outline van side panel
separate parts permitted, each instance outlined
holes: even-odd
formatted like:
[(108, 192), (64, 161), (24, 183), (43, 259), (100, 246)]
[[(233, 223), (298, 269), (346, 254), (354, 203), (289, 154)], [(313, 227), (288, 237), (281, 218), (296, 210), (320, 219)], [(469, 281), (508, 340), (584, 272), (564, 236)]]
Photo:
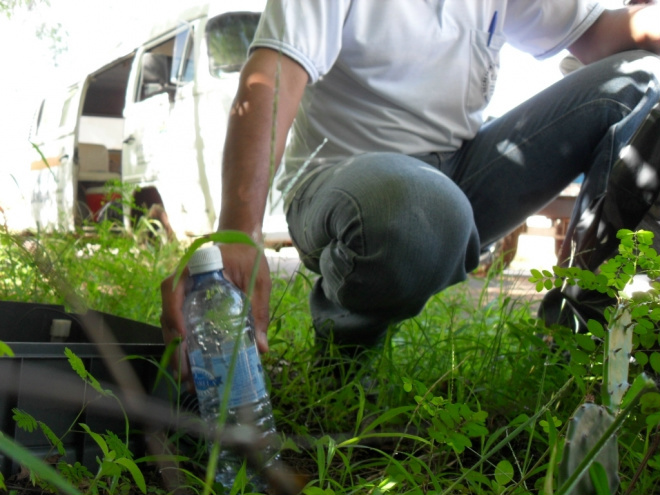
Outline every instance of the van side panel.
[[(124, 224), (129, 226), (134, 214), (146, 214), (160, 220), (170, 235), (171, 229), (181, 238), (215, 231), (221, 200), (221, 163), (229, 113), (238, 84), (240, 69), (247, 56), (247, 50), (265, 0), (242, 0), (241, 11), (229, 11), (222, 2), (195, 8), (178, 16), (179, 22), (172, 19), (143, 45), (89, 74), (83, 83), (73, 86), (62, 96), (48, 99), (41, 113), (34, 141), (45, 155), (32, 163), (34, 183), (32, 205), (34, 217), (41, 227), (72, 229), (77, 224), (100, 219), (85, 197), (108, 188), (106, 181), (113, 180), (124, 185), (123, 189), (139, 188), (134, 197), (141, 207), (130, 212), (124, 207)], [(275, 193), (265, 217), (264, 228), (267, 243), (287, 244), (289, 238), (279, 196)], [(153, 216), (151, 209), (160, 213)]]
[(31, 208), (33, 217), (38, 228), (43, 230), (72, 229), (76, 201), (75, 194), (74, 162), (76, 153), (75, 146), (75, 136), (83, 84), (78, 84), (68, 88), (63, 92), (54, 95), (43, 102), (36, 122), (32, 132), (31, 139), (37, 150), (35, 158), (30, 165), (32, 182)]

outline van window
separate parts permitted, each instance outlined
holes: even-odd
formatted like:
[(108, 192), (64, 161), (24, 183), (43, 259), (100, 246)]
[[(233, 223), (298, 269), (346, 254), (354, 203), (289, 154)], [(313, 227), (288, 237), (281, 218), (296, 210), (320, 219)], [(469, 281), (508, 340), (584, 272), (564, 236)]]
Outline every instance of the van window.
[[(188, 36), (189, 42), (185, 42), (184, 35), (178, 35), (145, 51), (141, 59), (141, 77), (136, 101), (141, 101), (158, 94), (167, 93), (173, 102), (177, 86), (177, 80), (181, 83), (192, 82), (194, 73), (192, 42), (192, 36)], [(191, 33), (188, 29), (185, 33)]]
[(193, 37), (192, 32), (192, 28), (188, 27), (183, 31), (179, 32), (176, 36), (174, 42), (174, 52), (173, 56), (174, 62), (170, 78), (170, 82), (174, 84), (184, 84), (193, 81), (194, 77)]
[(143, 54), (141, 60), (141, 74), (139, 91), (137, 100), (142, 101), (152, 96), (166, 92), (173, 93), (175, 88), (170, 84), (170, 76), (172, 68), (172, 57), (173, 53), (174, 39), (171, 39), (150, 49)]
[(59, 130), (65, 128), (75, 125), (75, 119), (77, 115), (73, 114), (69, 111), (74, 97), (78, 94), (78, 86), (71, 88), (64, 93), (45, 99), (42, 103), (38, 113), (36, 124), (36, 129), (34, 129), (33, 136), (39, 136), (43, 139), (57, 135)]
[(259, 20), (260, 14), (252, 12), (234, 12), (221, 15), (211, 19), (207, 25), (206, 35), (207, 39), (210, 72), (213, 76), (220, 77), (225, 73), (240, 71), (247, 58), (248, 48), (253, 39)]
[(69, 118), (74, 118), (70, 114), (70, 110), (73, 98), (77, 95), (77, 90), (72, 90), (66, 97), (63, 105), (62, 112), (59, 124), (59, 127), (65, 127)]

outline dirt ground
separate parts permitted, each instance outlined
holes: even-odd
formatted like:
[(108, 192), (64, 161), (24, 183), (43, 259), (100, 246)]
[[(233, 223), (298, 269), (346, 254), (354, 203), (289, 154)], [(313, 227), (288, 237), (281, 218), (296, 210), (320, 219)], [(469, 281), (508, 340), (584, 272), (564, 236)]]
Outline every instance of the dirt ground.
[[(524, 234), (519, 237), (519, 242), (516, 256), (504, 273), (501, 277), (496, 277), (489, 285), (489, 294), (497, 294), (502, 291), (508, 293), (513, 297), (518, 296), (534, 300), (539, 300), (543, 294), (536, 291), (535, 286), (528, 281), (532, 269), (551, 269), (556, 262), (556, 257), (554, 249), (554, 238), (547, 235), (530, 235)], [(483, 280), (471, 278), (469, 284), (476, 290), (480, 290), (483, 286)]]

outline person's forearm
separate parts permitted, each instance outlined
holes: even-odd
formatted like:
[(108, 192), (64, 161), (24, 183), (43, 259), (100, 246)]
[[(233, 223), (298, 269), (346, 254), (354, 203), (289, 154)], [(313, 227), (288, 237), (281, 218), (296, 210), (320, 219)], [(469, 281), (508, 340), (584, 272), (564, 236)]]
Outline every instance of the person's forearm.
[[(267, 196), (272, 178), (282, 158), (288, 132), (294, 117), (307, 80), (306, 73), (294, 62), (273, 51), (264, 49), (254, 52), (242, 74), (239, 89), (233, 105), (226, 137), (222, 174), (222, 202), (219, 229), (231, 229), (244, 231), (256, 240), (261, 240), (261, 231)], [(277, 99), (277, 108), (274, 144), (272, 140), (274, 103)]]
[(634, 11), (631, 20), (631, 32), (637, 48), (644, 49), (660, 55), (660, 5), (653, 4), (642, 7)]
[(634, 49), (643, 49), (655, 53), (660, 53), (660, 6), (651, 4), (652, 5), (635, 5), (622, 9), (605, 11), (598, 19), (573, 45), (569, 47), (569, 51), (581, 61), (586, 64), (596, 61), (612, 54)]

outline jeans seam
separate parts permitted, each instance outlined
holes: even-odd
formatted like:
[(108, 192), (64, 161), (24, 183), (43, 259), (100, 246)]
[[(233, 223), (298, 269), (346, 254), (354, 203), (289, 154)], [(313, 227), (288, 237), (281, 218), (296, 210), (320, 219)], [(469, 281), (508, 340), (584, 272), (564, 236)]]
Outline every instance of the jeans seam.
[[(356, 220), (359, 226), (358, 230), (360, 242), (360, 252), (351, 247), (352, 252), (359, 256), (364, 256), (366, 249), (366, 241), (364, 231), (363, 213), (359, 203), (353, 195), (346, 191), (340, 188), (333, 188), (335, 192), (344, 196), (351, 202), (355, 210)], [(341, 274), (341, 281), (336, 287), (334, 296), (340, 301), (340, 293), (347, 287), (347, 279), (350, 275), (354, 274), (356, 269), (355, 258), (351, 259), (351, 268), (349, 272)], [(329, 231), (329, 226), (326, 222), (325, 229), (325, 234), (330, 240), (329, 246), (333, 241), (340, 242), (345, 246), (350, 245), (342, 239), (338, 231), (333, 236)]]
[[(364, 228), (363, 213), (357, 200), (352, 194), (340, 188), (334, 188), (334, 191), (348, 198), (355, 208), (356, 216), (359, 226), (360, 250), (359, 254), (363, 257), (366, 250), (366, 242), (364, 232)], [(325, 230), (326, 235), (330, 239), (341, 240), (342, 244), (349, 245), (340, 238), (340, 233), (336, 232), (333, 236), (328, 230), (328, 226), (326, 223)], [(353, 251), (358, 252), (354, 248)]]

